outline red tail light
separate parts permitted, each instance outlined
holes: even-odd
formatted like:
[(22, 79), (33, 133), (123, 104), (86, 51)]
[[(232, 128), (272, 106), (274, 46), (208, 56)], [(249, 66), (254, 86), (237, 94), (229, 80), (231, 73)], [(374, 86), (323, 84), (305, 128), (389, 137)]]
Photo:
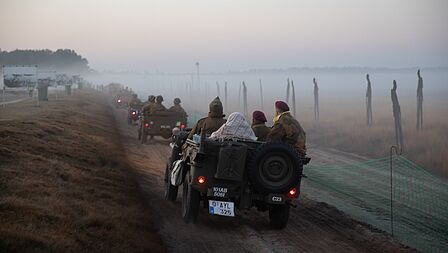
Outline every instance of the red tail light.
[(134, 111), (132, 111), (132, 115), (135, 115), (137, 113)]
[(292, 189), (288, 192), (289, 197), (290, 196), (291, 197), (295, 197), (297, 193), (297, 189), (295, 188), (294, 188)]
[(181, 124), (180, 128), (183, 129), (185, 128), (185, 125), (183, 124)]
[(198, 182), (199, 184), (203, 184), (207, 181), (206, 180), (204, 176), (199, 176), (198, 178)]
[(145, 128), (148, 128), (150, 126), (148, 125), (150, 124), (146, 123), (144, 124)]

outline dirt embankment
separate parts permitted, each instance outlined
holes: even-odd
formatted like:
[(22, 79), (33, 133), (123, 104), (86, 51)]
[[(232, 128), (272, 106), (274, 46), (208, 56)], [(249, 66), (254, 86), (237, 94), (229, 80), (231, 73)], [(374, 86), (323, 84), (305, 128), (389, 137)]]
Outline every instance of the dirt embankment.
[(90, 94), (86, 92), (46, 103), (38, 107), (31, 101), (22, 102), (0, 109), (0, 252), (158, 252), (165, 251), (160, 239), (151, 226), (151, 218), (145, 205), (139, 188), (129, 170), (112, 114), (104, 98), (90, 90)]

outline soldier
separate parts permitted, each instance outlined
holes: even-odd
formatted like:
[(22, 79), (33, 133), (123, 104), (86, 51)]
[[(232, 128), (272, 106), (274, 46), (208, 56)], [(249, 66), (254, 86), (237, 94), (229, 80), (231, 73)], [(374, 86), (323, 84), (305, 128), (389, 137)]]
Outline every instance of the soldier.
[(189, 139), (193, 139), (193, 135), (198, 134), (199, 136), (203, 130), (206, 135), (208, 135), (219, 129), (226, 121), (224, 118), (225, 116), (223, 113), (223, 107), (219, 97), (216, 97), (209, 105), (209, 110), (208, 117), (200, 119), (193, 128), (188, 137)]
[(252, 123), (252, 129), (254, 132), (256, 137), (258, 137), (257, 141), (266, 141), (267, 136), (270, 132), (270, 128), (265, 125), (265, 122), (267, 122), (266, 118), (264, 113), (260, 111), (254, 111), (252, 115), (253, 118)]
[(156, 100), (155, 104), (151, 107), (150, 112), (150, 114), (152, 114), (162, 111), (166, 111), (166, 109), (164, 105), (162, 104), (163, 100), (163, 97), (160, 95), (159, 94), (156, 98)]
[(131, 99), (128, 104), (130, 109), (136, 109), (141, 106), (141, 104), (142, 102), (138, 99), (137, 94), (133, 94)]
[(178, 114), (182, 115), (182, 117), (186, 118), (187, 116), (187, 114), (180, 104), (181, 102), (180, 98), (175, 98), (173, 102), (174, 104), (174, 106), (170, 107), (168, 110), (170, 111), (180, 113)]
[(297, 120), (292, 117), (289, 111), (289, 106), (285, 102), (281, 101), (277, 101), (275, 104), (276, 111), (276, 115), (274, 118), (274, 125), (271, 130), (267, 137), (267, 141), (282, 141), (291, 145), (292, 145), (297, 152), (302, 155), (306, 155), (306, 136), (305, 132)]
[(148, 98), (148, 100), (142, 108), (142, 111), (143, 115), (149, 115), (151, 110), (151, 107), (154, 105), (155, 101), (155, 96), (151, 95), (149, 95)]
[(153, 104), (155, 101), (155, 96), (154, 95), (150, 95), (149, 94), (148, 99), (144, 104), (145, 106), (149, 104)]

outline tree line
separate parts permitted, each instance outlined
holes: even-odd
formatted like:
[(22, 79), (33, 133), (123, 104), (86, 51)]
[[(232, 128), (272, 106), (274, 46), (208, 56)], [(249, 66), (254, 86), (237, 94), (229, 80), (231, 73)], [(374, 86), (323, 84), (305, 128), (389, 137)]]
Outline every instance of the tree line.
[(79, 74), (87, 74), (95, 71), (89, 67), (88, 60), (84, 58), (73, 50), (69, 49), (60, 49), (53, 51), (48, 49), (38, 50), (25, 50), (17, 49), (13, 51), (0, 51), (0, 66), (5, 65), (38, 65), (39, 69), (44, 70), (54, 70), (60, 72)]

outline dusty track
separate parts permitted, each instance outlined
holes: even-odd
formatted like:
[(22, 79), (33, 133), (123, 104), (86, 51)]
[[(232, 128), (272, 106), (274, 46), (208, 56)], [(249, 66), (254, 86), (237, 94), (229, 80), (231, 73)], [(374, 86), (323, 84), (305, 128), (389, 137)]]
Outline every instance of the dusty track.
[[(166, 160), (169, 153), (168, 141), (157, 139), (150, 141), (145, 145), (140, 144), (136, 138), (136, 126), (126, 126), (126, 114), (124, 110), (117, 110), (116, 115), (116, 120), (120, 129), (127, 154), (128, 159), (138, 176), (140, 185), (144, 190), (159, 233), (169, 251), (174, 252), (403, 252), (414, 251), (393, 242), (390, 238), (380, 232), (370, 230), (367, 226), (354, 221), (337, 210), (323, 203), (318, 203), (302, 197), (296, 209), (292, 209), (289, 226), (283, 230), (272, 230), (268, 225), (267, 214), (255, 211), (244, 213), (239, 213), (236, 218), (215, 217), (208, 215), (206, 209), (201, 210), (196, 224), (183, 224), (180, 213), (181, 208), (180, 199), (174, 204), (163, 200), (163, 178)], [(310, 154), (316, 163), (330, 163), (336, 161), (346, 163), (358, 161), (363, 157), (349, 155), (333, 150), (316, 150), (311, 147)]]

